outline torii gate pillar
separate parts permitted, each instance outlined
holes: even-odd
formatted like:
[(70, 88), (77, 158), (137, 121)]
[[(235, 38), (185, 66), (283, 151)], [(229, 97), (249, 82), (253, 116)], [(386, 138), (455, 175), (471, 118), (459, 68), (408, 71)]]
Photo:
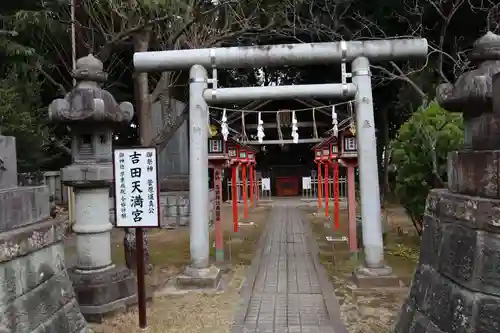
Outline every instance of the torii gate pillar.
[(366, 266), (370, 269), (383, 269), (384, 253), (381, 220), (380, 193), (377, 156), (377, 150), (375, 132), (374, 113), (369, 62), (367, 58), (363, 57), (358, 57), (351, 63), (352, 73), (352, 80), (359, 89), (355, 97), (356, 127), (357, 140), (361, 207), (361, 215), (362, 221), (369, 221), (372, 223), (362, 223), (362, 234)]

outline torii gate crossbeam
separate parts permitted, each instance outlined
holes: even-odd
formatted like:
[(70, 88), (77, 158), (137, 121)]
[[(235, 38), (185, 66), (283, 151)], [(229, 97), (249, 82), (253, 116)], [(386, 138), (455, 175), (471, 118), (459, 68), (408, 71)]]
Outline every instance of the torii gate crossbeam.
[(323, 43), (269, 45), (237, 47), (197, 49), (163, 51), (141, 52), (135, 53), (133, 59), (135, 70), (140, 72), (161, 71), (169, 71), (189, 68), (195, 64), (210, 68), (214, 66), (218, 68), (243, 68), (265, 66), (302, 65), (333, 63), (338, 63), (342, 61), (351, 61), (358, 57), (366, 57), (374, 61), (405, 59), (413, 57), (421, 57), (426, 55), (428, 51), (428, 44), (426, 39), (394, 39), (392, 40), (380, 40), (327, 42)]
[[(268, 87), (267, 93), (256, 87), (236, 88), (226, 88), (223, 95), (217, 95), (218, 88), (208, 89), (208, 83), (216, 81), (208, 79), (207, 69), (224, 68), (236, 68), (289, 65), (302, 65), (351, 62), (352, 84), (344, 81), (339, 85), (332, 85), (331, 97), (346, 97), (354, 92), (355, 98), (362, 223), (362, 232), (366, 266), (357, 272), (368, 276), (387, 275), (392, 271), (384, 263), (384, 250), (383, 246), (377, 154), (370, 68), (369, 59), (375, 61), (403, 59), (414, 57), (425, 57), (428, 52), (428, 42), (424, 39), (394, 39), (390, 40), (355, 41), (345, 42), (273, 45), (185, 50), (142, 52), (134, 54), (134, 64), (136, 71), (168, 71), (190, 68), (190, 115), (189, 119), (190, 141), (190, 193), (191, 223), (190, 227), (191, 249), (191, 266), (185, 270), (196, 279), (209, 272), (209, 241), (208, 218), (205, 213), (208, 202), (208, 151), (207, 147), (208, 133), (208, 102), (258, 98), (256, 92), (264, 93), (267, 100), (278, 99), (285, 97), (293, 98), (297, 95), (304, 97), (310, 93), (314, 95), (314, 87), (303, 88), (299, 85), (277, 88)], [(328, 95), (325, 90), (321, 95)]]

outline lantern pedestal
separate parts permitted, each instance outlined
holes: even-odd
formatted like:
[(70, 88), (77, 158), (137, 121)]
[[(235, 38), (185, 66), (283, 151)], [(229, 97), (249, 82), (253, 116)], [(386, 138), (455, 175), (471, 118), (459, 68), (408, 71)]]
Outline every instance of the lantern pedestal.
[(76, 222), (72, 229), (76, 234), (76, 244), (77, 252), (75, 265), (67, 270), (72, 282), (81, 311), (88, 322), (101, 322), (104, 315), (119, 310), (123, 310), (137, 302), (137, 291), (135, 278), (131, 270), (123, 266), (116, 266), (112, 263), (111, 254), (111, 235), (112, 225), (107, 218), (109, 210), (109, 178), (112, 173), (111, 166), (92, 166), (94, 178), (92, 182), (78, 177), (83, 174), (82, 169), (74, 165), (62, 169), (64, 184), (74, 187), (75, 196)]
[(219, 284), (221, 276), (221, 270), (215, 266), (212, 265), (207, 268), (199, 268), (191, 266), (186, 267), (186, 268), (182, 274), (177, 276), (177, 285), (179, 289), (216, 289)]
[(94, 271), (81, 272), (76, 267), (68, 268), (68, 273), (72, 282), (79, 304), (80, 309), (84, 317), (88, 322), (101, 323), (105, 315), (117, 311), (125, 311), (129, 306), (137, 304), (136, 283), (135, 278), (131, 270), (123, 266), (113, 266), (108, 269), (103, 271), (96, 270)]

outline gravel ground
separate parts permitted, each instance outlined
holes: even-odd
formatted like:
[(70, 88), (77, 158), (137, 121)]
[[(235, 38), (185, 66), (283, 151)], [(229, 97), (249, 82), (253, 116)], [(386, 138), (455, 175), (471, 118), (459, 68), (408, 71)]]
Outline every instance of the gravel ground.
[[(234, 234), (232, 230), (232, 211), (230, 205), (223, 205), (221, 211), (225, 240), (226, 261), (222, 265), (229, 270), (225, 277), (224, 291), (207, 293), (197, 292), (182, 293), (155, 297), (147, 309), (148, 323), (148, 333), (166, 333), (170, 332), (189, 333), (220, 333), (229, 332), (235, 313), (240, 305), (239, 289), (246, 275), (247, 268), (255, 253), (257, 243), (264, 228), (270, 208), (263, 206), (250, 210), (249, 219), (242, 219), (246, 224), (240, 228), (239, 234)], [(162, 290), (189, 262), (189, 228), (182, 228), (174, 230), (152, 231), (149, 236), (150, 262), (153, 266), (153, 274), (147, 278), (147, 283), (150, 290)], [(92, 324), (91, 326), (95, 333), (124, 333), (139, 332), (137, 308), (133, 308), (129, 312), (115, 315), (104, 320), (102, 324)], [(112, 240), (113, 261), (119, 264), (123, 262), (123, 250), (121, 244), (122, 234), (121, 230), (114, 230)], [(66, 243), (66, 254), (70, 257), (75, 253), (73, 237), (69, 237)]]
[[(320, 260), (325, 267), (335, 288), (335, 293), (340, 303), (341, 315), (350, 333), (389, 333), (399, 312), (401, 307), (407, 296), (408, 291), (407, 284), (414, 271), (414, 267), (418, 256), (413, 245), (413, 228), (410, 221), (405, 216), (401, 215), (401, 210), (392, 208), (388, 214), (388, 236), (386, 240), (386, 258), (396, 274), (403, 279), (399, 288), (358, 289), (352, 281), (351, 275), (356, 265), (350, 258), (347, 244), (337, 243), (333, 244), (324, 240), (327, 235), (337, 239), (346, 234), (347, 217), (345, 212), (341, 212), (341, 227), (339, 231), (332, 232), (331, 221), (324, 217), (323, 213), (316, 213), (316, 208), (307, 208), (306, 212), (310, 221), (320, 249)], [(404, 235), (399, 234), (404, 229)]]
[[(235, 309), (237, 309), (240, 302), (239, 289), (242, 284), (247, 270), (245, 266), (237, 266), (234, 270), (231, 280), (224, 293), (212, 294), (192, 293), (176, 296), (167, 296), (155, 299), (153, 303), (148, 306), (148, 332), (153, 333), (224, 333), (229, 332), (233, 319)], [(111, 319), (106, 320), (102, 325), (92, 325), (95, 333), (127, 333), (138, 332), (138, 320), (136, 309), (127, 313), (118, 315)]]

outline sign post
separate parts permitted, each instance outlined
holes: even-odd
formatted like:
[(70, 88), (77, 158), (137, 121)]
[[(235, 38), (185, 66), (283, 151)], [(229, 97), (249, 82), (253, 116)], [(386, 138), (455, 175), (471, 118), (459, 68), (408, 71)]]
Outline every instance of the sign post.
[(136, 232), (136, 250), (138, 302), (139, 322), (139, 328), (143, 329), (147, 328), (146, 303), (145, 274), (144, 251), (144, 239), (143, 228), (156, 228), (160, 226), (159, 213), (159, 201), (157, 167), (157, 153), (156, 148), (151, 148), (141, 147), (139, 148), (133, 148), (115, 149), (113, 155), (113, 165), (115, 184), (115, 201), (116, 227), (121, 228), (135, 228)]

